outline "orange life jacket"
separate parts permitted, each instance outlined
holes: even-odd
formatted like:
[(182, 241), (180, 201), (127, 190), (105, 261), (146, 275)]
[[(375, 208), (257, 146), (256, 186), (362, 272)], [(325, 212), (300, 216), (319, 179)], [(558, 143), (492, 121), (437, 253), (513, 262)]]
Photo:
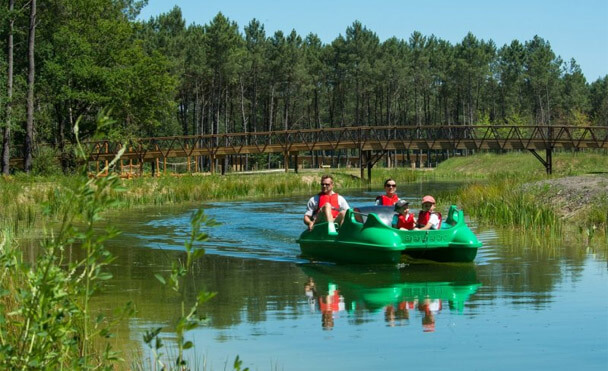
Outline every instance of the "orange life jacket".
[(414, 229), (414, 217), (412, 213), (408, 213), (407, 217), (401, 214), (398, 215), (398, 219), (397, 228), (404, 228), (410, 230)]
[(425, 211), (421, 210), (419, 214), (418, 220), (417, 223), (419, 227), (424, 227), (429, 221), (432, 213), (437, 215), (439, 219), (439, 223), (438, 228), (439, 230), (441, 228), (442, 218), (441, 213), (437, 212), (430, 213), (432, 212), (429, 211)]
[(378, 196), (376, 199), (376, 200), (380, 200), (379, 206), (380, 205), (387, 206), (391, 206), (395, 204), (395, 203), (400, 200), (396, 194), (393, 194), (392, 198), (391, 196), (390, 198), (385, 195)]
[(332, 207), (332, 215), (335, 219), (338, 216), (340, 208), (338, 198), (338, 194), (334, 193), (330, 195), (319, 193), (319, 200), (318, 207), (316, 211), (317, 215), (319, 211), (328, 201)]

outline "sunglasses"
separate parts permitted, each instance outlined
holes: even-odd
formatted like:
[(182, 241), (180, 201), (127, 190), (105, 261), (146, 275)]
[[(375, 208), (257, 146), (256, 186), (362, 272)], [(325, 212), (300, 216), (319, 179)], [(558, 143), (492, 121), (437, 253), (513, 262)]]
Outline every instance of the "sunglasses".
[(385, 187), (387, 187), (396, 188), (396, 184), (386, 184)]

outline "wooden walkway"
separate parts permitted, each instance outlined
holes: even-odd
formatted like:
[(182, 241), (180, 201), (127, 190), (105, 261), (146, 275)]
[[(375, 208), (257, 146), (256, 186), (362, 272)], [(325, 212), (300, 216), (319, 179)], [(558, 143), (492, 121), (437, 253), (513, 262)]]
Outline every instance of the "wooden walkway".
[[(166, 158), (204, 156), (210, 157), (212, 166), (216, 159), (231, 155), (270, 153), (284, 153), (286, 165), (290, 155), (296, 155), (301, 152), (324, 150), (357, 149), (368, 169), (389, 150), (455, 150), (459, 149), (476, 150), (529, 150), (539, 159), (550, 174), (552, 165), (551, 155), (554, 149), (576, 150), (581, 149), (608, 149), (608, 126), (591, 126), (585, 127), (563, 126), (391, 126), (389, 127), (351, 127), (247, 133), (233, 133), (209, 135), (139, 138), (123, 143), (108, 141), (90, 141), (85, 143), (90, 153), (89, 161), (110, 161), (125, 144), (127, 148), (122, 158), (126, 160), (137, 160), (140, 164), (147, 161), (160, 160), (166, 162)], [(545, 157), (540, 156), (537, 151), (545, 151)]]
[[(231, 133), (212, 135), (136, 138), (123, 143), (109, 140), (89, 141), (83, 143), (89, 154), (89, 161), (99, 165), (112, 160), (122, 148), (126, 146), (120, 165), (125, 161), (140, 167), (146, 162), (152, 162), (157, 170), (167, 170), (167, 158), (187, 158), (188, 171), (198, 171), (190, 168), (192, 158), (206, 156), (212, 173), (216, 171), (215, 166), (216, 160), (235, 155), (270, 153), (283, 153), (284, 167), (287, 172), (290, 158), (301, 153), (323, 150), (355, 149), (359, 156), (361, 167), (361, 177), (364, 178), (364, 168), (368, 169), (368, 179), (371, 174), (371, 167), (389, 151), (417, 150), (421, 152), (444, 150), (494, 150), (498, 151), (527, 150), (536, 156), (546, 168), (547, 173), (552, 173), (552, 154), (555, 149), (573, 150), (586, 149), (608, 149), (608, 126), (577, 127), (573, 126), (438, 126), (425, 126), (348, 127), (247, 133)], [(10, 162), (16, 163), (22, 160), (14, 158)]]

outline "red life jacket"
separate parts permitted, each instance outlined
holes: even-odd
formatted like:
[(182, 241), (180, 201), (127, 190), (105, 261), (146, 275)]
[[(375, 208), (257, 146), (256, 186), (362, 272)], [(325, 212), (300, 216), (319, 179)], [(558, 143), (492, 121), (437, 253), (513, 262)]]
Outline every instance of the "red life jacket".
[(399, 199), (397, 195), (396, 194), (392, 194), (394, 195), (390, 198), (385, 195), (383, 195), (379, 196), (375, 199), (380, 201), (379, 205), (387, 206), (391, 206), (395, 204)]
[(326, 297), (319, 297), (319, 308), (322, 312), (326, 312), (330, 311), (334, 312), (338, 312), (340, 308), (339, 306), (340, 296), (338, 290), (335, 290), (333, 294), (334, 295), (329, 295)]
[(412, 213), (408, 213), (407, 218), (403, 215), (399, 213), (398, 218), (397, 228), (404, 228), (409, 230), (413, 230), (414, 228), (414, 217)]
[(438, 228), (439, 230), (441, 228), (442, 218), (441, 213), (437, 212), (430, 213), (432, 212), (428, 211), (425, 211), (421, 210), (419, 214), (419, 215), (417, 223), (419, 227), (423, 227), (427, 225), (430, 219), (432, 213), (437, 215), (439, 219), (439, 223)]
[(335, 218), (338, 216), (340, 208), (338, 198), (338, 194), (334, 193), (330, 195), (319, 193), (319, 200), (318, 207), (315, 214), (318, 214), (319, 210), (327, 203), (329, 202), (330, 203), (332, 207), (332, 211), (331, 212), (333, 217)]

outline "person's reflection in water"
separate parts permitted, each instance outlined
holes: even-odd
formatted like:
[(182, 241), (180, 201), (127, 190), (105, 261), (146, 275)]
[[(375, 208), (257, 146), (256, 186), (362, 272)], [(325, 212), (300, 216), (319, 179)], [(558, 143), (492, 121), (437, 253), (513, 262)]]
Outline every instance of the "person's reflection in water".
[(314, 281), (312, 277), (309, 277), (307, 281), (304, 286), (305, 294), (307, 298), (308, 303), (312, 312), (316, 311), (315, 310), (315, 303), (317, 295), (316, 288)]
[(332, 330), (334, 326), (333, 312), (331, 310), (329, 311), (323, 311), (322, 314), (322, 328), (325, 330)]
[(408, 303), (404, 301), (398, 303), (396, 310), (392, 304), (387, 305), (385, 309), (385, 320), (388, 326), (393, 327), (399, 325), (405, 325), (409, 319)]
[(394, 305), (390, 304), (386, 306), (385, 311), (385, 322), (386, 322), (388, 326), (393, 327), (395, 326), (395, 310)]
[(319, 306), (322, 313), (322, 328), (325, 330), (329, 330), (333, 329), (334, 323), (334, 318), (333, 316), (334, 312), (337, 312), (345, 310), (344, 299), (339, 293), (335, 284), (330, 283), (329, 286), (328, 295), (319, 297)]
[(419, 303), (418, 309), (424, 313), (422, 320), (423, 332), (435, 332), (435, 314), (441, 310), (441, 300), (437, 299), (431, 299), (428, 297), (423, 301)]

